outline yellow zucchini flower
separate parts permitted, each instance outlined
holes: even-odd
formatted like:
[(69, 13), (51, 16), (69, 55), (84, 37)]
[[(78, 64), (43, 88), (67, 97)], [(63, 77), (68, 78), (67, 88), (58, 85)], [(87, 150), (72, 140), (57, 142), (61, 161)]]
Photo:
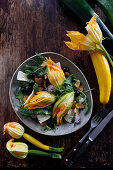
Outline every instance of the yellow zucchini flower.
[(67, 112), (71, 109), (73, 101), (74, 101), (74, 92), (69, 92), (71, 93), (68, 93), (62, 96), (55, 104), (53, 108), (53, 118), (57, 117), (55, 118), (57, 119), (57, 123), (58, 125), (60, 121), (61, 124), (62, 119), (67, 113)]
[(54, 95), (49, 93), (50, 92), (44, 91), (39, 91), (41, 92), (37, 92), (35, 96), (35, 93), (34, 96), (26, 103), (24, 107), (28, 107), (28, 109), (30, 109), (43, 108), (50, 105), (55, 102), (55, 98), (56, 99)]
[(97, 22), (96, 21), (97, 14), (94, 14), (94, 15), (91, 19), (87, 24), (86, 29), (87, 30), (89, 39), (90, 39), (97, 44), (98, 44), (102, 43), (102, 39), (103, 39), (101, 30)]
[(97, 22), (96, 21), (97, 14), (94, 14), (94, 15), (91, 19), (87, 24), (86, 29), (88, 33), (86, 36), (83, 34), (77, 31), (67, 31), (67, 35), (70, 39), (72, 41), (64, 41), (65, 43), (70, 49), (75, 50), (79, 50), (90, 51), (98, 49), (97, 46), (97, 44), (101, 44), (103, 39), (101, 30)]
[(60, 88), (62, 85), (65, 79), (65, 76), (63, 70), (56, 64), (50, 59), (52, 58), (47, 59), (49, 58), (46, 58), (47, 71), (47, 75), (49, 80), (52, 85), (58, 88)]
[(6, 145), (7, 150), (15, 157), (21, 159), (27, 158), (26, 157), (28, 153), (28, 148), (27, 144), (26, 144), (22, 142), (14, 142), (13, 143), (14, 139), (12, 139), (8, 141)]
[(6, 123), (4, 126), (3, 134), (5, 134), (6, 131), (11, 137), (12, 137), (17, 139), (21, 137), (23, 135), (24, 131), (23, 125), (22, 127), (19, 123), (15, 122), (8, 122), (10, 123)]

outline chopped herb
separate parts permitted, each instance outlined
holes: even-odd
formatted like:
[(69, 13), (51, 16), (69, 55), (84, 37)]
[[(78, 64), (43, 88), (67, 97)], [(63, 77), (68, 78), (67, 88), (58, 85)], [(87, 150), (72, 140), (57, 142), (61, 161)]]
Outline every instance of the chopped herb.
[(48, 91), (47, 90), (47, 83), (44, 79), (43, 84), (44, 90)]
[(47, 125), (45, 125), (43, 129), (43, 132), (47, 132), (48, 131), (52, 129)]
[(36, 93), (38, 91), (39, 87), (37, 83), (36, 82), (33, 86), (34, 93)]
[(84, 103), (85, 107), (85, 111), (84, 114), (86, 114), (88, 110), (88, 104), (86, 99)]

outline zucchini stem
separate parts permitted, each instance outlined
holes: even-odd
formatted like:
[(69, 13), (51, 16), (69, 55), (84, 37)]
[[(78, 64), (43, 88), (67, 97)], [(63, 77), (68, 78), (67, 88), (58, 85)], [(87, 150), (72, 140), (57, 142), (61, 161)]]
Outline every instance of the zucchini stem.
[(62, 152), (64, 148), (57, 148), (49, 146), (49, 151), (60, 152)]
[(30, 150), (27, 152), (31, 155), (37, 155), (49, 157), (54, 158), (61, 159), (62, 158), (61, 154), (51, 153), (46, 152), (38, 150)]
[(112, 67), (113, 67), (113, 62), (109, 54), (106, 50), (102, 44), (99, 44), (99, 45), (104, 53), (106, 54), (106, 56), (108, 59)]

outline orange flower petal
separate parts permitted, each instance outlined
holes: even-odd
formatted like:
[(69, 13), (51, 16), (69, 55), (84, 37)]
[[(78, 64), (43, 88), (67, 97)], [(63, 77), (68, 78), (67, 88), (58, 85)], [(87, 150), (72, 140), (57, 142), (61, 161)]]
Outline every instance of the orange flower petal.
[(83, 45), (82, 45), (79, 43), (75, 43), (68, 41), (66, 42), (65, 40), (65, 43), (70, 49), (75, 50), (86, 50)]
[(28, 109), (32, 109), (43, 108), (49, 105), (43, 105), (39, 104), (37, 105), (36, 105), (28, 107)]
[(91, 51), (89, 50), (94, 50), (96, 47), (95, 43), (91, 41), (88, 37), (81, 33), (77, 31), (67, 31), (68, 34), (66, 35), (71, 39), (71, 43), (70, 41), (66, 41), (65, 43), (70, 49), (75, 50), (86, 50)]
[[(59, 120), (61, 122), (62, 119), (61, 117), (62, 117), (62, 114), (65, 112), (65, 109), (66, 109), (66, 104), (61, 105), (61, 107), (59, 108), (59, 111), (58, 114), (56, 116), (57, 117), (57, 124), (59, 124)], [(61, 118), (61, 119), (60, 118)]]

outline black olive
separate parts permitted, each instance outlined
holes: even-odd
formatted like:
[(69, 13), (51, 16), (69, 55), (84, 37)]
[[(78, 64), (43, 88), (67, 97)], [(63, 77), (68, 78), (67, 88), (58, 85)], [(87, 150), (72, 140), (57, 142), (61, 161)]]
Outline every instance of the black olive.
[(29, 79), (34, 79), (35, 76), (38, 76), (34, 73), (30, 73), (28, 76)]
[(68, 67), (64, 67), (61, 69), (65, 72), (69, 72), (69, 68)]
[(54, 123), (51, 118), (48, 120), (47, 119), (47, 124), (52, 130), (54, 127)]
[(21, 92), (24, 94), (29, 94), (27, 95), (31, 94), (31, 91), (32, 93), (34, 83), (29, 83), (29, 84), (25, 86), (21, 86)]
[(75, 97), (78, 97), (80, 94), (81, 93), (77, 90), (75, 90), (75, 95), (74, 93)]
[(21, 91), (24, 95), (26, 92), (26, 87), (21, 87)]
[(30, 86), (26, 86), (26, 92), (28, 95), (31, 94), (31, 93), (33, 89), (33, 87), (29, 85)]

